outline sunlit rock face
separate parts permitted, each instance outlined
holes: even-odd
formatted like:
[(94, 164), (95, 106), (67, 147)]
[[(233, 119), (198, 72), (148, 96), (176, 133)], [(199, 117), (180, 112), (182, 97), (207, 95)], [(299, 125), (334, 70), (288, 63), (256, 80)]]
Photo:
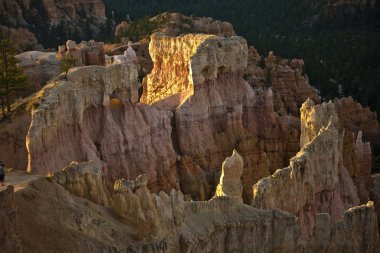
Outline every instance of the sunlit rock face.
[(307, 238), (312, 235), (316, 222), (316, 215), (319, 213), (330, 213), (332, 222), (340, 221), (342, 217), (344, 210), (359, 204), (359, 200), (356, 188), (347, 170), (344, 166), (342, 156), (343, 138), (338, 129), (338, 117), (332, 102), (315, 105), (311, 100), (307, 100), (303, 105), (301, 109), (301, 150), (296, 156), (291, 159), (289, 167), (276, 171), (272, 176), (262, 179), (253, 186), (253, 197), (252, 206), (265, 209), (273, 209), (278, 208), (289, 212), (299, 217), (303, 236)]
[(241, 175), (242, 177), (244, 163), (242, 157), (238, 154), (236, 150), (234, 150), (232, 155), (225, 160), (222, 165), (222, 172), (219, 183), (216, 188), (215, 197), (220, 196), (229, 196), (235, 201), (239, 203), (243, 203), (242, 194), (242, 188)]
[(212, 38), (212, 35), (188, 35), (176, 37), (168, 37), (162, 34), (153, 34), (149, 46), (149, 51), (153, 61), (154, 66), (152, 72), (148, 75), (144, 81), (144, 92), (140, 102), (151, 104), (160, 100), (182, 92), (187, 92), (192, 93), (194, 89), (193, 77), (193, 73), (190, 73), (191, 69), (191, 64), (190, 59), (197, 51), (199, 46), (207, 40), (207, 38)]
[(151, 37), (150, 50), (154, 63), (153, 71), (144, 81), (144, 93), (141, 101), (159, 108), (164, 108), (174, 112), (175, 136), (175, 144), (180, 156), (178, 171), (182, 190), (185, 194), (190, 194), (193, 199), (205, 200), (211, 197), (217, 183), (220, 166), (227, 155), (235, 148), (243, 156), (245, 163), (242, 177), (244, 189), (244, 200), (249, 203), (251, 199), (251, 185), (263, 176), (267, 176), (278, 167), (283, 167), (289, 156), (289, 151), (294, 149), (293, 143), (297, 140), (299, 135), (297, 122), (290, 117), (279, 118), (273, 110), (272, 95), (272, 90), (254, 91), (243, 78), (244, 70), (247, 65), (248, 48), (245, 40), (240, 37), (231, 37), (227, 38), (207, 35), (195, 35), (191, 34), (177, 37), (171, 37), (161, 34), (156, 34)]

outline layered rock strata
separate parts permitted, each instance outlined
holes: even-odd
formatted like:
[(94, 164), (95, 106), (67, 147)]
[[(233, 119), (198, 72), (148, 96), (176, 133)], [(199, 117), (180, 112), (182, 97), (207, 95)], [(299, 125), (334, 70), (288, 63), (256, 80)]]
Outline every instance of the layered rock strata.
[(86, 162), (82, 163), (72, 162), (69, 166), (60, 171), (54, 173), (53, 178), (57, 183), (61, 185), (72, 194), (79, 197), (88, 199), (93, 202), (106, 207), (112, 205), (112, 201), (111, 196), (107, 189), (103, 175), (102, 166), (96, 163), (92, 162)]
[[(137, 88), (137, 70), (135, 65), (122, 64), (108, 67), (92, 66), (73, 69), (66, 79), (44, 86), (40, 103), (32, 112), (32, 119), (26, 140), (29, 159), (28, 170), (37, 174), (51, 173), (74, 161), (91, 161), (102, 163), (109, 181), (122, 177), (136, 177), (142, 173), (147, 173), (149, 180), (149, 187), (153, 190), (168, 190), (178, 187), (175, 164), (176, 158), (171, 139), (172, 129), (171, 124), (172, 116), (170, 112), (160, 110), (141, 104), (136, 104), (138, 99)], [(62, 144), (57, 147), (56, 142)]]
[(293, 115), (299, 117), (299, 109), (304, 102), (309, 98), (318, 103), (320, 100), (316, 89), (309, 84), (308, 79), (304, 72), (304, 61), (301, 59), (281, 59), (270, 52), (266, 58), (260, 56), (254, 47), (250, 47), (249, 50), (248, 65), (245, 72), (245, 79), (256, 89), (262, 89), (265, 87), (271, 87), (273, 91), (273, 98), (274, 110), (280, 115)]
[(286, 168), (276, 171), (272, 176), (262, 179), (253, 186), (253, 197), (252, 206), (265, 209), (280, 209), (291, 213), (299, 217), (303, 235), (306, 239), (311, 236), (314, 230), (316, 222), (316, 215), (319, 213), (330, 213), (332, 223), (340, 220), (345, 210), (359, 204), (359, 200), (355, 186), (347, 170), (344, 166), (342, 157), (343, 137), (339, 132), (338, 127), (338, 117), (333, 103), (331, 102), (315, 106), (311, 100), (307, 100), (303, 105), (301, 109), (301, 137), (300, 142), (302, 149), (297, 155), (290, 160), (290, 166)]
[(268, 175), (278, 167), (283, 167), (287, 159), (297, 151), (299, 134), (297, 120), (291, 117), (280, 117), (273, 111), (272, 90), (260, 91), (255, 91), (244, 81), (243, 76), (248, 51), (245, 40), (239, 37), (225, 38), (207, 35), (186, 35), (178, 37), (171, 37), (160, 34), (156, 34), (151, 37), (150, 51), (155, 64), (151, 74), (144, 80), (144, 93), (141, 101), (157, 107), (175, 111), (175, 125), (178, 151), (181, 156), (179, 175), (181, 182), (181, 189), (195, 199), (205, 199), (210, 198), (217, 181), (214, 174), (220, 170), (220, 165), (228, 154), (235, 148), (243, 157), (245, 162), (243, 174), (244, 200), (249, 203), (251, 194), (250, 186), (262, 177)]

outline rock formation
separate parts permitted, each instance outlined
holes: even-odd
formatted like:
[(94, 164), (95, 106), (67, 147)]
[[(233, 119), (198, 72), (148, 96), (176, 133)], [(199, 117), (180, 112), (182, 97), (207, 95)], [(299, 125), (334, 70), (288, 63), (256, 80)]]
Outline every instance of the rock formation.
[[(369, 194), (372, 188), (371, 171), (372, 164), (371, 164), (373, 156), (377, 156), (380, 154), (376, 153), (380, 146), (380, 126), (377, 120), (376, 113), (370, 111), (369, 108), (364, 108), (350, 97), (347, 98), (335, 99), (334, 103), (339, 119), (339, 127), (341, 132), (345, 132), (343, 143), (343, 158), (344, 166), (346, 167), (354, 181), (358, 191), (361, 203), (366, 203), (369, 199)], [(372, 153), (371, 148), (376, 152)]]
[(222, 172), (219, 183), (216, 188), (215, 197), (222, 196), (229, 196), (235, 201), (239, 203), (243, 203), (242, 194), (242, 185), (241, 178), (243, 171), (244, 163), (242, 158), (235, 149), (231, 157), (226, 158), (222, 165)]
[(303, 105), (301, 109), (301, 139), (300, 137), (301, 150), (297, 155), (291, 159), (289, 167), (276, 171), (272, 176), (262, 179), (253, 186), (253, 197), (252, 206), (265, 209), (273, 209), (277, 208), (291, 213), (299, 217), (303, 236), (307, 238), (312, 235), (316, 222), (316, 215), (319, 213), (330, 213), (332, 223), (341, 220), (344, 210), (359, 204), (359, 200), (355, 186), (349, 174), (343, 164), (342, 152), (343, 142), (343, 136), (339, 133), (338, 126), (338, 117), (332, 102), (315, 105), (309, 98)]
[(15, 205), (14, 190), (13, 186), (9, 186), (5, 189), (0, 189), (0, 243), (0, 251), (3, 252), (21, 253), (23, 252), (20, 238), (18, 234), (18, 225), (17, 210)]
[(123, 219), (126, 224), (136, 228), (137, 232), (137, 236), (139, 240), (146, 240), (161, 239), (163, 234), (158, 214), (159, 211), (154, 204), (153, 199), (147, 187), (147, 178), (145, 174), (138, 176), (136, 182), (121, 180), (116, 181), (114, 188), (115, 193), (114, 196), (114, 201), (113, 210)]
[(110, 206), (112, 203), (111, 197), (106, 186), (102, 170), (102, 166), (96, 163), (92, 162), (88, 162), (82, 163), (72, 162), (69, 166), (60, 171), (54, 173), (53, 178), (57, 183), (61, 185), (72, 194), (79, 197), (88, 199), (93, 202), (106, 207)]
[(299, 144), (293, 145), (299, 138), (298, 124), (290, 117), (279, 118), (273, 110), (272, 97), (272, 90), (268, 90), (255, 92), (243, 79), (243, 75), (247, 57), (247, 46), (245, 40), (239, 37), (225, 38), (207, 35), (186, 35), (178, 37), (171, 37), (160, 34), (156, 34), (151, 37), (150, 50), (154, 64), (152, 72), (143, 82), (144, 91), (141, 101), (157, 107), (175, 111), (175, 126), (179, 153), (181, 155), (179, 175), (183, 192), (191, 195), (193, 199), (206, 199), (212, 196), (212, 192), (216, 184), (215, 172), (220, 171), (220, 165), (226, 156), (235, 148), (242, 155), (245, 162), (243, 175), (244, 195), (244, 200), (249, 203), (251, 194), (250, 187), (260, 178), (268, 175), (278, 167), (282, 167), (287, 159), (297, 151)]
[(114, 34), (116, 38), (120, 38), (124, 37), (125, 33), (126, 35), (127, 30), (129, 27), (129, 25), (127, 21), (122, 21), (121, 23), (116, 26), (115, 30), (115, 34)]
[[(109, 182), (122, 177), (136, 177), (142, 173), (146, 173), (149, 179), (149, 188), (155, 191), (160, 190), (170, 191), (173, 187), (178, 188), (176, 173), (176, 156), (173, 148), (171, 136), (172, 132), (172, 113), (160, 110), (141, 104), (136, 104), (138, 99), (137, 88), (137, 70), (135, 65), (121, 64), (108, 67), (94, 66), (75, 68), (68, 74), (67, 81), (63, 80), (45, 86), (41, 92), (42, 96), (39, 104), (32, 113), (32, 119), (26, 140), (29, 158), (28, 171), (40, 174), (50, 173), (64, 167), (72, 161), (86, 161), (103, 162)], [(63, 145), (57, 146), (57, 141)]]
[(150, 19), (150, 22), (154, 22), (158, 24), (159, 28), (155, 31), (164, 33), (169, 36), (178, 36), (182, 34), (190, 33), (209, 34), (228, 37), (236, 35), (233, 26), (229, 23), (224, 21), (214, 20), (212, 18), (190, 17), (184, 15), (179, 13), (169, 13), (165, 12), (158, 15)]
[(103, 43), (97, 42), (91, 40), (87, 42), (83, 41), (78, 45), (73, 40), (69, 40), (66, 42), (66, 46), (60, 46), (56, 57), (60, 60), (64, 57), (69, 56), (67, 57), (72, 57), (78, 60), (77, 66), (85, 66), (96, 65), (105, 66), (105, 55), (103, 47)]
[(320, 99), (315, 88), (310, 85), (307, 77), (304, 73), (304, 63), (302, 59), (281, 59), (277, 57), (271, 51), (265, 59), (260, 56), (254, 47), (249, 48), (248, 66), (245, 72), (245, 78), (254, 88), (271, 87), (273, 91), (273, 98), (274, 110), (280, 115), (293, 115), (299, 117), (299, 109), (304, 102), (309, 98), (318, 103)]
[(19, 61), (18, 66), (22, 68), (24, 72), (28, 77), (29, 82), (33, 85), (34, 91), (38, 91), (49, 81), (53, 78), (59, 75), (60, 71), (59, 61), (57, 59), (55, 53), (51, 53), (35, 51), (28, 51), (15, 56)]
[[(214, 20), (210, 18), (191, 17), (178, 13), (170, 13), (164, 12), (148, 20), (151, 24), (152, 27), (155, 27), (154, 32), (160, 32), (173, 37), (185, 34), (194, 33), (199, 33), (216, 35), (228, 37), (236, 35), (233, 26), (229, 23), (224, 21)], [(151, 72), (153, 67), (152, 60), (149, 54), (149, 38), (151, 34), (150, 33), (144, 35), (138, 43), (135, 43), (133, 47), (137, 54), (139, 62), (145, 75)], [(122, 55), (127, 46), (120, 44), (107, 53), (111, 55)], [(122, 22), (118, 27), (117, 31), (115, 31), (115, 35), (121, 30), (125, 32), (128, 28), (125, 22)]]
[[(44, 48), (39, 44), (37, 39), (34, 33), (30, 32), (28, 29), (24, 28), (14, 28), (1, 25), (0, 26), (0, 39), (10, 39), (17, 46), (18, 50), (22, 51), (35, 50), (40, 50)], [(1, 9), (0, 12), (1, 14)]]
[[(315, 230), (310, 240), (302, 240), (299, 219), (291, 214), (278, 210), (260, 210), (234, 201), (228, 197), (216, 197), (207, 202), (184, 201), (182, 193), (174, 190), (169, 195), (163, 192), (152, 194), (146, 188), (146, 179), (142, 176), (135, 181), (118, 181), (115, 188), (114, 210), (119, 214), (129, 214), (119, 221), (107, 208), (94, 204), (87, 200), (72, 196), (59, 185), (44, 178), (33, 181), (16, 193), (16, 202), (19, 209), (20, 231), (20, 238), (27, 252), (62, 252), (66, 251), (97, 252), (145, 252), (149, 253), (168, 252), (197, 252), (210, 251), (219, 253), (240, 251), (247, 252), (292, 252), (299, 253), (326, 252), (372, 253), (376, 252), (379, 240), (373, 203), (350, 209), (344, 212), (340, 222), (330, 224), (330, 214), (317, 214)], [(157, 228), (159, 228), (159, 236), (153, 236)], [(46, 231), (54, 231), (47, 238)], [(134, 225), (136, 220), (143, 223)], [(116, 205), (118, 197), (121, 205)]]
[[(17, 41), (21, 49), (26, 50), (40, 50), (38, 49), (23, 45), (37, 46), (36, 36), (41, 44), (49, 44), (49, 36), (57, 37), (56, 31), (59, 29), (63, 30), (66, 35), (75, 33), (81, 38), (85, 38), (89, 32), (98, 33), (102, 24), (106, 22), (105, 11), (105, 7), (103, 1), (99, 0), (68, 0), (66, 1), (54, 0), (34, 1), (26, 0), (8, 0), (0, 2), (0, 18), (1, 22), (10, 32), (8, 38), (14, 38), (15, 35), (22, 40)], [(21, 37), (26, 34), (27, 37)], [(18, 35), (13, 31), (17, 31)], [(27, 41), (29, 37), (31, 40)]]

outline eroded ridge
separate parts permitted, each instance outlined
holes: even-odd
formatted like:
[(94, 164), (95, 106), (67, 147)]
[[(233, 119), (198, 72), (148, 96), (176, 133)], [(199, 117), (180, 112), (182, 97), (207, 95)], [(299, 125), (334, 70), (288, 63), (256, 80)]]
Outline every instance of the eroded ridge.
[(345, 210), (359, 204), (359, 200), (356, 188), (347, 170), (343, 164), (342, 153), (343, 135), (339, 133), (338, 126), (338, 117), (332, 102), (315, 105), (310, 99), (303, 104), (301, 111), (301, 151), (294, 157), (290, 161), (290, 166), (286, 168), (278, 170), (270, 177), (262, 179), (253, 186), (253, 198), (252, 205), (259, 208), (268, 209), (280, 209), (291, 213), (299, 217), (304, 238), (308, 238), (313, 233), (316, 221), (316, 215), (319, 213), (327, 213), (331, 215), (332, 222), (340, 221)]

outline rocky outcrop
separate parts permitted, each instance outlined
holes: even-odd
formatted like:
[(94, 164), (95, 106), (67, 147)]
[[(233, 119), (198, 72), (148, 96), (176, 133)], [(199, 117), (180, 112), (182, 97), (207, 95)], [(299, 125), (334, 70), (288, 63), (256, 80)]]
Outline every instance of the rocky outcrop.
[(87, 42), (83, 41), (78, 45), (73, 40), (68, 40), (66, 46), (60, 46), (57, 55), (58, 60), (62, 60), (62, 58), (66, 57), (72, 57), (77, 59), (77, 66), (87, 66), (96, 65), (105, 66), (105, 53), (103, 47), (103, 43), (91, 40)]
[(152, 73), (143, 81), (144, 91), (141, 101), (149, 103), (156, 107), (175, 111), (175, 125), (178, 151), (181, 156), (179, 163), (180, 168), (179, 173), (182, 191), (186, 194), (190, 194), (193, 199), (202, 200), (210, 198), (213, 194), (214, 188), (218, 179), (215, 173), (220, 171), (220, 165), (231, 150), (235, 149), (242, 155), (245, 162), (243, 176), (244, 200), (250, 203), (251, 185), (263, 176), (267, 176), (279, 166), (283, 166), (290, 154), (298, 149), (298, 144), (292, 145), (297, 141), (299, 132), (297, 123), (290, 117), (279, 118), (273, 110), (272, 90), (255, 91), (242, 79), (247, 57), (247, 46), (245, 40), (239, 37), (225, 38), (207, 35), (186, 35), (178, 37), (171, 37), (160, 34), (156, 34), (151, 37), (150, 51), (155, 64)]
[[(63, 252), (67, 251), (96, 252), (145, 252), (149, 253), (168, 252), (196, 252), (211, 251), (219, 253), (240, 250), (247, 252), (294, 252), (299, 253), (326, 252), (347, 252), (351, 253), (362, 252), (374, 253), (379, 240), (373, 203), (353, 208), (343, 213), (341, 221), (335, 224), (330, 223), (330, 214), (318, 214), (316, 220), (316, 228), (309, 241), (302, 239), (299, 219), (289, 213), (278, 210), (260, 210), (244, 204), (240, 204), (228, 197), (216, 197), (207, 202), (184, 201), (182, 193), (174, 190), (169, 195), (163, 192), (152, 194), (146, 188), (144, 176), (140, 176), (135, 183), (121, 180), (115, 186), (114, 210), (124, 219), (115, 218), (110, 210), (86, 200), (74, 197), (57, 184), (44, 178), (31, 182), (16, 193), (16, 202), (19, 209), (20, 231), (21, 240), (27, 252)], [(153, 236), (158, 226), (160, 233)], [(115, 206), (118, 197), (122, 201)], [(49, 237), (45, 235), (50, 231)], [(139, 223), (134, 225), (137, 219)]]
[(9, 186), (5, 189), (4, 187), (0, 187), (0, 242), (1, 240), (0, 247), (0, 252), (10, 252), (19, 253), (23, 252), (20, 238), (18, 232), (18, 225), (17, 210), (15, 205), (14, 190), (13, 186)]
[[(192, 95), (194, 91), (194, 86), (193, 73), (190, 73), (191, 67), (196, 64), (188, 60), (192, 58), (200, 46), (202, 44), (209, 38), (215, 38), (210, 35), (189, 35), (177, 37), (169, 38), (160, 34), (153, 34), (151, 38), (150, 49), (150, 54), (153, 61), (154, 67), (151, 73), (145, 78), (144, 83), (143, 95), (141, 99), (141, 102), (150, 104), (179, 93), (185, 92), (189, 95)], [(176, 103), (174, 108), (183, 102), (187, 97), (184, 97)], [(217, 75), (217, 65), (216, 68), (211, 70), (211, 75)], [(171, 46), (176, 43), (181, 45), (180, 48)], [(172, 56), (165, 59), (162, 57), (164, 54)], [(175, 62), (171, 60), (176, 56), (178, 60)], [(170, 69), (175, 71), (167, 71)], [(237, 49), (234, 53), (235, 53), (239, 50)], [(244, 54), (243, 50), (241, 53)]]
[[(25, 0), (8, 0), (0, 2), (0, 23), (9, 29), (10, 33), (6, 38), (20, 38), (17, 42), (23, 50), (41, 50), (38, 48), (29, 47), (37, 45), (35, 35), (40, 43), (50, 46), (51, 36), (54, 36), (54, 39), (62, 40), (75, 34), (78, 37), (75, 39), (92, 39), (87, 37), (90, 33), (95, 34), (99, 32), (101, 26), (106, 22), (105, 11), (105, 7), (103, 1), (99, 0), (70, 0), (66, 1), (54, 0), (35, 1)], [(22, 36), (27, 34), (27, 38)], [(26, 47), (23, 45), (31, 45)]]
[(113, 209), (123, 220), (126, 224), (136, 228), (137, 232), (137, 236), (139, 240), (148, 240), (161, 239), (163, 235), (158, 212), (163, 210), (158, 210), (153, 201), (154, 199), (151, 195), (147, 187), (147, 178), (145, 174), (141, 174), (135, 181), (117, 180), (114, 187), (114, 202)]
[[(14, 28), (1, 25), (0, 26), (0, 39), (10, 39), (17, 47), (19, 51), (38, 50), (44, 49), (43, 48), (40, 44), (39, 45), (35, 34), (29, 31), (28, 29), (24, 28)], [(1, 14), (1, 9), (0, 12)]]
[(60, 171), (54, 173), (53, 178), (57, 183), (61, 185), (72, 194), (79, 197), (88, 199), (93, 202), (106, 207), (112, 205), (112, 201), (111, 196), (106, 187), (105, 181), (103, 175), (102, 166), (96, 163), (92, 162), (86, 162), (82, 163), (72, 162), (69, 166)]
[(376, 113), (371, 112), (369, 108), (364, 108), (350, 97), (347, 98), (335, 99), (334, 103), (339, 119), (339, 127), (341, 132), (345, 131), (343, 143), (343, 158), (344, 166), (346, 167), (354, 181), (358, 191), (361, 203), (366, 203), (369, 199), (369, 194), (372, 188), (371, 172), (372, 166), (372, 161), (375, 156), (375, 158), (380, 154), (376, 153), (380, 146), (380, 126), (377, 120)]
[(228, 37), (236, 35), (233, 26), (229, 23), (224, 21), (214, 20), (212, 18), (196, 17), (192, 17), (186, 16), (180, 13), (169, 13), (165, 12), (158, 15), (150, 19), (149, 21), (158, 24), (158, 29), (155, 31), (164, 33), (169, 36), (179, 36), (180, 34), (193, 33), (205, 34), (209, 34)]
[(271, 87), (273, 91), (273, 100), (274, 110), (280, 115), (293, 115), (299, 117), (299, 109), (304, 102), (309, 98), (318, 103), (320, 100), (316, 89), (309, 84), (308, 79), (304, 72), (304, 61), (301, 59), (281, 59), (270, 52), (266, 58), (261, 57), (253, 46), (249, 48), (248, 66), (245, 72), (245, 79), (250, 83), (253, 88), (258, 89), (265, 87)]
[[(152, 191), (165, 190), (169, 191), (173, 188), (178, 188), (178, 183), (175, 164), (176, 158), (171, 139), (172, 130), (171, 121), (173, 115), (169, 112), (160, 110), (141, 104), (136, 104), (138, 99), (137, 69), (135, 65), (121, 64), (108, 67), (92, 66), (73, 69), (68, 75), (67, 80), (62, 80), (46, 85), (41, 92), (42, 96), (39, 104), (32, 112), (32, 118), (26, 142), (29, 156), (28, 171), (39, 174), (51, 173), (69, 164), (73, 161), (93, 161), (103, 164), (109, 183), (120, 177), (136, 177), (142, 173), (146, 173), (149, 180), (149, 187)], [(57, 147), (56, 143), (61, 143)]]
[(33, 85), (33, 90), (36, 91), (40, 90), (45, 84), (53, 78), (59, 75), (60, 71), (60, 66), (55, 53), (42, 52), (36, 51), (28, 51), (15, 56), (19, 61), (18, 66), (22, 68), (24, 72), (28, 77), (29, 82)]
[(222, 196), (229, 196), (235, 201), (239, 203), (243, 203), (242, 194), (242, 185), (241, 178), (243, 171), (244, 163), (242, 158), (235, 149), (231, 157), (226, 158), (222, 165), (222, 172), (219, 183), (216, 188), (215, 197)]
[[(152, 60), (150, 56), (149, 47), (151, 32), (160, 32), (173, 37), (191, 33), (198, 33), (215, 35), (228, 37), (236, 35), (232, 25), (229, 23), (224, 21), (214, 20), (211, 18), (190, 17), (179, 13), (169, 13), (165, 12), (153, 17), (147, 21), (154, 30), (149, 33), (140, 35), (139, 42), (134, 44), (134, 49), (136, 52), (138, 57), (138, 61), (142, 68), (144, 75), (150, 73), (153, 67)], [(117, 47), (108, 52), (111, 55), (121, 55), (126, 49), (126, 45), (121, 44)], [(124, 32), (128, 31), (125, 21), (118, 26), (120, 28), (114, 33)], [(132, 37), (130, 40), (137, 39)]]
[(316, 215), (319, 213), (329, 213), (333, 223), (341, 220), (344, 210), (359, 204), (359, 200), (355, 186), (349, 174), (343, 164), (342, 152), (343, 138), (338, 129), (338, 117), (333, 103), (331, 102), (315, 106), (311, 100), (307, 100), (303, 105), (301, 109), (301, 137), (300, 142), (302, 149), (297, 155), (291, 159), (289, 167), (276, 171), (272, 176), (262, 179), (253, 186), (253, 197), (252, 206), (265, 209), (273, 209), (277, 208), (291, 213), (299, 217), (303, 235), (306, 239), (311, 236), (314, 230), (316, 222)]
[(348, 98), (335, 99), (334, 102), (340, 121), (340, 126), (349, 130), (357, 136), (357, 134), (361, 129), (363, 136), (363, 140), (368, 141), (374, 146), (380, 146), (380, 125), (378, 121), (376, 113), (371, 111), (368, 107), (364, 107), (358, 102), (354, 101), (352, 97), (346, 97)]

